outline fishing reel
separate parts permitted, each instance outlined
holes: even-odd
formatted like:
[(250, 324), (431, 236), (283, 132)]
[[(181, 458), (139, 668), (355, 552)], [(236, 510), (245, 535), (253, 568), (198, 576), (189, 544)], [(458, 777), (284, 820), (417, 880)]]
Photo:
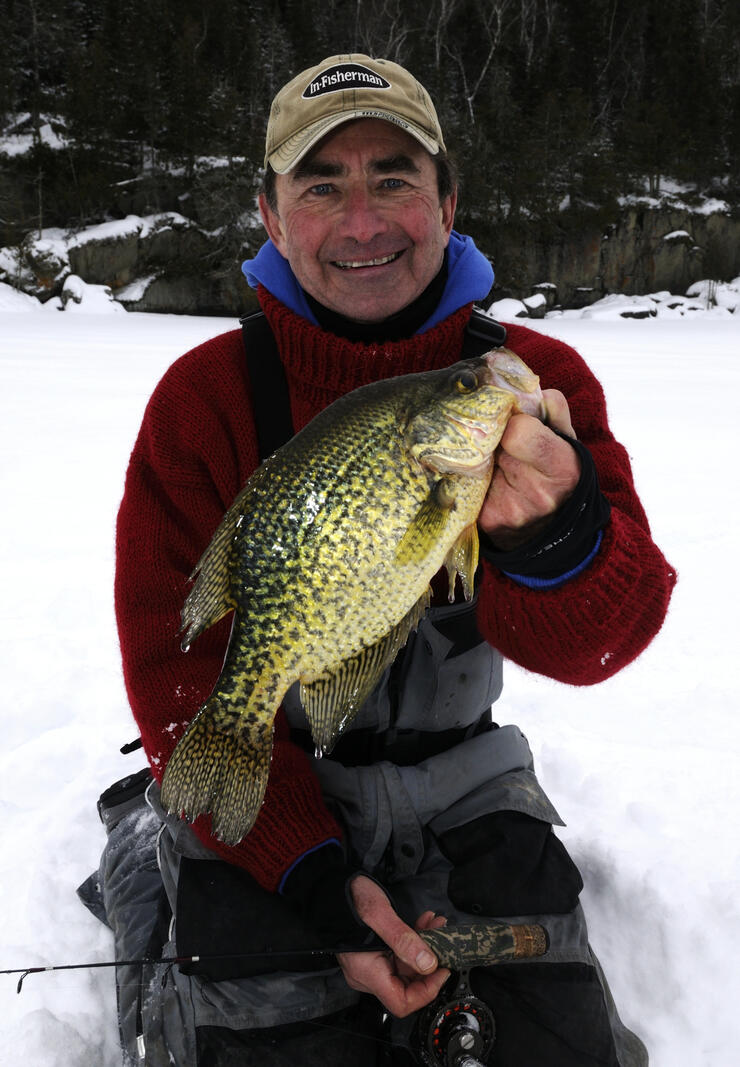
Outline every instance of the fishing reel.
[(426, 1067), (484, 1067), (494, 1045), (496, 1032), (494, 1015), (490, 1006), (474, 994), (469, 978), (472, 967), (491, 965), (511, 960), (541, 957), (547, 952), (549, 941), (546, 929), (538, 924), (510, 924), (493, 921), (483, 923), (421, 931), (420, 935), (436, 955), (441, 965), (449, 968), (451, 974), (436, 999), (418, 1014), (411, 1048)]
[(425, 1067), (484, 1067), (495, 1042), (495, 1023), (493, 1013), (489, 1005), (473, 994), (469, 981), (469, 970), (452, 974), (437, 998), (419, 1014), (415, 1044)]

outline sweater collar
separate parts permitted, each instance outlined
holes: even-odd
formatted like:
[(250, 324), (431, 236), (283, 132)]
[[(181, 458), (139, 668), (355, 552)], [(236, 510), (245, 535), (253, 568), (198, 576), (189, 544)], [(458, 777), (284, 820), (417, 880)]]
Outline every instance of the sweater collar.
[[(437, 325), (462, 306), (485, 299), (493, 284), (494, 272), (486, 257), (478, 250), (472, 239), (453, 230), (448, 244), (447, 263), (448, 267), (447, 278), (440, 300), (431, 315), (415, 333), (423, 333)], [(261, 285), (287, 307), (313, 325), (319, 325), (305, 294), (287, 261), (268, 239), (254, 258), (246, 260), (241, 267), (250, 287), (257, 289)]]
[(368, 383), (401, 374), (414, 373), (450, 365), (460, 358), (463, 338), (472, 304), (465, 305), (422, 335), (378, 344), (365, 344), (330, 333), (310, 323), (273, 296), (263, 285), (258, 291), (260, 303), (276, 340), (291, 392), (295, 430), (299, 429), (316, 413), (339, 396)]

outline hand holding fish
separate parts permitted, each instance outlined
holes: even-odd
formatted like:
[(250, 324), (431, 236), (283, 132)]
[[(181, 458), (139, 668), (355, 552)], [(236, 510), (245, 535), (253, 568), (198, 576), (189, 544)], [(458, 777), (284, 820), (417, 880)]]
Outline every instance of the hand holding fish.
[[(414, 930), (403, 922), (394, 910), (382, 888), (370, 879), (360, 875), (352, 881), (351, 890), (355, 909), (362, 920), (376, 932), (388, 946), (391, 952), (341, 953), (337, 958), (349, 986), (356, 990), (374, 995), (392, 1015), (401, 1018), (419, 1010), (434, 1000), (451, 972), (438, 966), (436, 958)], [(432, 929), (444, 925), (445, 920), (426, 911), (417, 922), (418, 929)]]
[(478, 520), (480, 527), (500, 550), (509, 551), (531, 540), (576, 488), (580, 475), (580, 461), (575, 450), (552, 430), (575, 437), (568, 406), (563, 394), (556, 390), (543, 390), (543, 396), (547, 417), (547, 424), (528, 414), (515, 414), (510, 419), (497, 449), (494, 474)]

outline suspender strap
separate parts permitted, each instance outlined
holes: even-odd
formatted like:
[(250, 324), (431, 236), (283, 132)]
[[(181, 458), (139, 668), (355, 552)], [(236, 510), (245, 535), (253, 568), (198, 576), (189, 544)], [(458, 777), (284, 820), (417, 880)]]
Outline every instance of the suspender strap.
[[(257, 311), (241, 318), (248, 370), (252, 387), (253, 409), (260, 459), (264, 460), (294, 435), (287, 382), (275, 339), (263, 311)], [(505, 343), (507, 334), (505, 327), (474, 306), (464, 337), (461, 359), (473, 358)]]
[(253, 409), (260, 459), (263, 460), (284, 444), (294, 435), (287, 382), (273, 333), (263, 312), (257, 311), (241, 318), (248, 371), (252, 387)]
[(474, 306), (465, 332), (461, 356), (462, 360), (472, 358), (483, 354), (491, 349), (503, 346), (506, 342), (507, 334), (506, 327), (491, 318), (480, 309)]

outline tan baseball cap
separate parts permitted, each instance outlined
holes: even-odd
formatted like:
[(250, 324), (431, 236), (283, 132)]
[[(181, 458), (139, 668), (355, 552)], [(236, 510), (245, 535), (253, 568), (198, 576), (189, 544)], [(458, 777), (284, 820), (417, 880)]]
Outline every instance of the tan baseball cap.
[(375, 118), (392, 122), (413, 136), (433, 155), (446, 148), (435, 108), (427, 91), (408, 71), (394, 62), (358, 54), (331, 56), (297, 75), (279, 91), (273, 101), (267, 128), (265, 166), (269, 163), (276, 173), (284, 174), (292, 169), (321, 138), (341, 123), (354, 119)]

